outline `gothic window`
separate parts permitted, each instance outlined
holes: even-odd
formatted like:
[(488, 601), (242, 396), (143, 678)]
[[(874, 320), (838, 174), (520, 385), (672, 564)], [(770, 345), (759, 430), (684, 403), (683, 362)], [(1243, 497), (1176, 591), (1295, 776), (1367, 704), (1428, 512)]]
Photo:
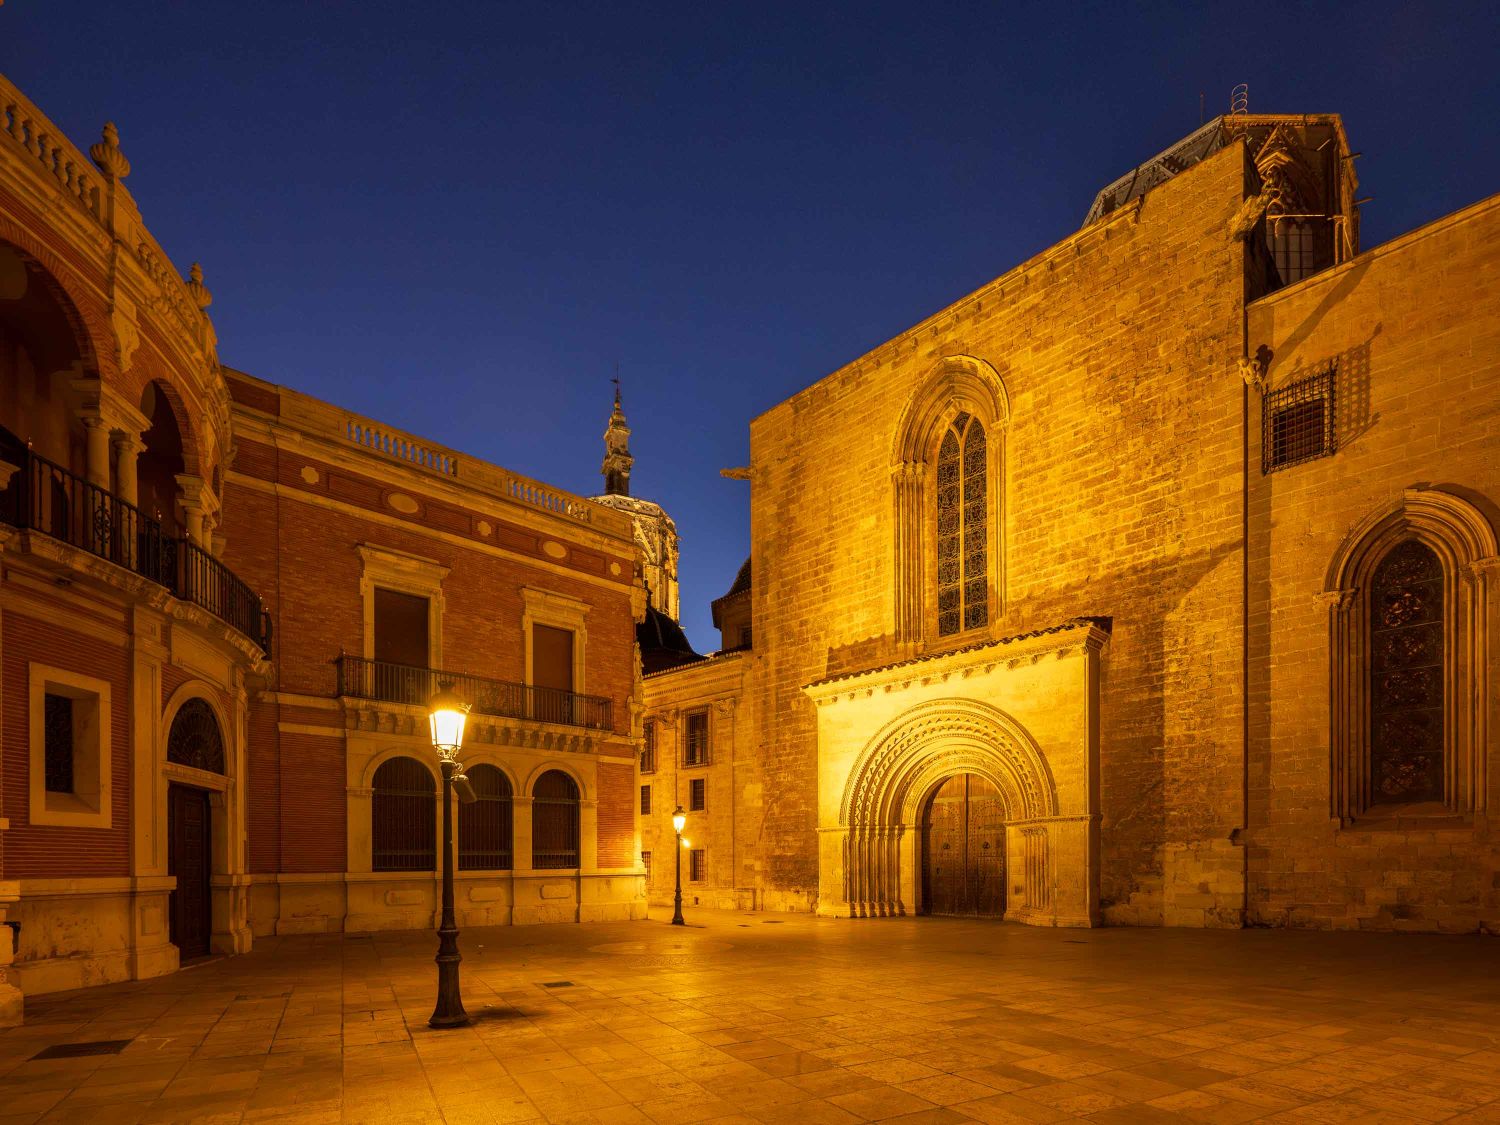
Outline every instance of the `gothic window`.
[(1273, 217), (1268, 217), (1267, 232), (1271, 250), (1282, 284), (1292, 284), (1316, 272), (1314, 231), (1310, 221), (1287, 219)]
[(204, 771), (221, 774), (225, 773), (225, 758), (222, 738), (216, 715), (208, 702), (200, 698), (194, 698), (186, 701), (177, 712), (169, 733), (167, 745), (167, 757), (168, 761)]
[(538, 778), (533, 791), (533, 867), (539, 869), (575, 868), (579, 866), (579, 820), (580, 796), (576, 782), (560, 770), (549, 770)]
[(1494, 661), (1490, 631), (1492, 593), (1500, 567), (1500, 546), (1485, 515), (1463, 498), (1440, 488), (1409, 488), (1391, 508), (1369, 515), (1338, 550), (1327, 574), (1323, 598), (1330, 610), (1330, 811), (1342, 824), (1401, 830), (1418, 818), (1467, 816), (1485, 809), (1489, 682)]
[(986, 434), (980, 420), (965, 412), (959, 412), (944, 434), (939, 450), (937, 464), (937, 606), (938, 636), (947, 636), (988, 624), (988, 498)]
[(1370, 804), (1442, 801), (1444, 797), (1444, 646), (1443, 624), (1444, 584), (1442, 569), (1433, 551), (1421, 542), (1410, 539), (1394, 547), (1376, 567), (1370, 594)]
[(510, 870), (512, 866), (512, 789), (509, 779), (502, 770), (490, 764), (479, 764), (468, 768), (467, 774), (476, 799), (471, 803), (460, 806), (458, 829), (458, 865), (460, 870)]
[(435, 869), (435, 830), (436, 794), (434, 776), (421, 762), (409, 757), (394, 757), (381, 764), (373, 778), (371, 808), (372, 871), (430, 871)]

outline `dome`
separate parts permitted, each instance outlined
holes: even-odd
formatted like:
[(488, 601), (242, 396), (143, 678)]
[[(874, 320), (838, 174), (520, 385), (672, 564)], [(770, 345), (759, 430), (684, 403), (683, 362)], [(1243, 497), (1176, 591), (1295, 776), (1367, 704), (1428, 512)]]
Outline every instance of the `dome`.
[(644, 620), (636, 628), (637, 641), (640, 651), (643, 674), (648, 674), (706, 659), (693, 649), (680, 625), (668, 615), (653, 607), (648, 606)]

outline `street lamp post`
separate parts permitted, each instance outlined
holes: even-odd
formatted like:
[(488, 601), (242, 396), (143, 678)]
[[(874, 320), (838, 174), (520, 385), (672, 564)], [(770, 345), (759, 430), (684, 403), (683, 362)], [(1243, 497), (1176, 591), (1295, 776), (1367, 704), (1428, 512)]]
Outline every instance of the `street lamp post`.
[(681, 926), (685, 924), (682, 912), (681, 865), (682, 839), (682, 831), (686, 822), (685, 812), (679, 803), (671, 817), (676, 837), (675, 858), (675, 880), (674, 913), (671, 924)]
[(441, 921), (438, 929), (439, 947), (435, 960), (438, 967), (438, 996), (429, 1026), (435, 1028), (450, 1028), (467, 1024), (469, 1019), (462, 1002), (459, 971), (461, 959), (457, 944), (458, 930), (455, 922), (452, 835), (452, 799), (455, 776), (462, 773), (458, 758), (468, 707), (453, 691), (450, 684), (443, 684), (429, 702), (432, 743), (439, 757), (443, 781), (443, 876)]

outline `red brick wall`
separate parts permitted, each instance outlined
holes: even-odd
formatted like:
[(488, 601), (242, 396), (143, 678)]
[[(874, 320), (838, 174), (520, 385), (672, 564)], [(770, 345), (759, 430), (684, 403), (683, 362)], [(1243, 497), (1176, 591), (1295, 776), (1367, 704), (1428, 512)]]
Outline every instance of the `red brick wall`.
[[(6, 834), (5, 875), (6, 879), (64, 877), (121, 876), (129, 873), (130, 756), (129, 655), (123, 647), (113, 647), (93, 637), (48, 623), (11, 609), (3, 614), (3, 693), (4, 810), (12, 825)], [(33, 661), (109, 681), (111, 688), (112, 827), (107, 829), (37, 826), (29, 824), (29, 666)]]
[(272, 873), (280, 870), (281, 837), (281, 772), (278, 721), (279, 705), (272, 699), (260, 699), (249, 708), (247, 719), (247, 756), (246, 803), (249, 870), (253, 873)]
[(602, 868), (632, 866), (634, 861), (633, 848), (635, 833), (635, 769), (631, 764), (601, 762), (598, 768), (597, 834), (598, 865)]
[(342, 739), (300, 734), (280, 735), (280, 824), (285, 826), (281, 844), (281, 871), (287, 873), (337, 872), (346, 870), (346, 796), (345, 763)]

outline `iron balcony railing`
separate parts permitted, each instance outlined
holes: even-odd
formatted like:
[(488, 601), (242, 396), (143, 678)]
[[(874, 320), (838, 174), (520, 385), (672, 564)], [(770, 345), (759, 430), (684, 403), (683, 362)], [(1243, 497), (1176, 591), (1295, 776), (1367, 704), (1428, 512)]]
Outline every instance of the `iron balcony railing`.
[(135, 506), (31, 451), (18, 437), (0, 429), (0, 460), (19, 466), (0, 496), (0, 522), (38, 532), (104, 559), (161, 585), (183, 600), (196, 604), (258, 643), (264, 652), (270, 653), (271, 619), (253, 590), (224, 565), (186, 537), (169, 536), (158, 522), (143, 513)]
[(477, 676), (343, 655), (338, 658), (338, 694), (342, 696), (424, 706), (442, 684), (447, 684), (479, 714), (546, 722), (598, 730), (613, 730), (612, 699), (579, 694), (569, 691), (495, 680)]

